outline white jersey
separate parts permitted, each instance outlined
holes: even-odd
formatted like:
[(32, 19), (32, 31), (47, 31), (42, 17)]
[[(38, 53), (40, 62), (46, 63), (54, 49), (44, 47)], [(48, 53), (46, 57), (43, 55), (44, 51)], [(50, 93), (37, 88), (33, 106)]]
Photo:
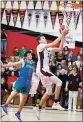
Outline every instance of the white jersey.
[(49, 48), (45, 49), (45, 46), (48, 44), (39, 44), (37, 47), (38, 62), (37, 65), (36, 72), (38, 75), (39, 79), (41, 79), (41, 81), (44, 87), (45, 87), (48, 93), (49, 89), (46, 87), (49, 86), (51, 87), (52, 84), (57, 84), (55, 85), (61, 86), (62, 83), (60, 79), (56, 77), (53, 73), (50, 72), (49, 63), (49, 57), (50, 59), (49, 55), (50, 51), (53, 52), (55, 52), (55, 48)]
[[(37, 63), (37, 69), (36, 69), (36, 73), (40, 73), (41, 71), (44, 71), (44, 72), (50, 72), (50, 69), (49, 69), (49, 52), (50, 50), (48, 51), (48, 49), (45, 49), (46, 44), (40, 44), (37, 46), (38, 63)], [(50, 49), (52, 49), (50, 48)]]

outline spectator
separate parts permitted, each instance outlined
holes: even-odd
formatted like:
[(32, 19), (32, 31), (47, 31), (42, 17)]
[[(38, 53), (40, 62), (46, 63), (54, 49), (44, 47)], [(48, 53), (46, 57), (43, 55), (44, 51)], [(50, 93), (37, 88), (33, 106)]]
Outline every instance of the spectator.
[(77, 99), (78, 93), (78, 89), (80, 86), (80, 82), (82, 82), (80, 77), (77, 72), (78, 72), (77, 67), (73, 67), (73, 71), (71, 75), (69, 75), (68, 80), (66, 83), (66, 89), (65, 87), (66, 91), (69, 90), (69, 101), (68, 110), (71, 110), (72, 106), (72, 98), (73, 100), (73, 110), (76, 111)]
[(19, 56), (19, 51), (17, 47), (15, 47), (12, 53), (13, 56)]
[(69, 53), (69, 49), (66, 45), (64, 48), (64, 53), (66, 59)]
[(59, 64), (58, 66), (58, 70), (60, 73), (63, 68), (61, 64)]
[(78, 68), (78, 70), (80, 70), (81, 62), (81, 58), (79, 54), (77, 57), (77, 60), (75, 61)]
[(1, 52), (6, 58), (7, 52), (7, 38), (8, 36), (5, 29), (4, 28), (1, 32)]
[(1, 77), (4, 77), (7, 81), (8, 76), (6, 72), (5, 68), (1, 68)]
[(68, 76), (72, 74), (72, 69), (73, 69), (71, 64), (68, 68)]
[(70, 56), (69, 55), (67, 61), (66, 59), (67, 66), (73, 65), (72, 64), (72, 60)]
[(83, 48), (80, 48), (80, 50), (77, 55), (77, 56), (80, 55), (82, 61), (83, 49)]
[(65, 91), (66, 83), (68, 80), (68, 75), (66, 74), (66, 70), (62, 69), (59, 77), (61, 79), (62, 83), (61, 93), (62, 95), (62, 105), (64, 108), (68, 108), (68, 91)]
[(57, 53), (57, 61), (60, 62), (65, 59), (64, 55), (65, 54), (61, 51)]
[(68, 67), (66, 63), (66, 60), (62, 60), (61, 63), (61, 64), (63, 68), (63, 69), (68, 70)]
[(22, 46), (22, 48), (19, 53), (20, 58), (21, 57), (24, 57), (24, 53), (25, 54), (27, 50), (26, 50), (25, 46)]
[(3, 63), (6, 62), (6, 57), (4, 57), (4, 56), (1, 52), (1, 60)]
[(81, 79), (83, 75), (83, 67), (81, 66), (80, 65), (80, 70), (79, 72)]
[(8, 89), (7, 80), (5, 77), (2, 77), (1, 80), (1, 105), (3, 102), (3, 96), (9, 93)]
[(7, 82), (8, 84), (8, 88), (11, 90), (13, 83), (17, 80), (17, 76), (14, 75), (16, 74), (12, 71), (10, 76), (8, 78), (8, 82)]
[(72, 66), (74, 66), (72, 67), (77, 66), (75, 61), (74, 63), (73, 61)]
[(73, 63), (74, 62), (76, 61), (76, 57), (73, 52), (74, 51), (70, 50), (69, 54), (69, 58), (70, 56)]
[(52, 54), (49, 62), (49, 66), (52, 73), (54, 74), (56, 70), (55, 58)]

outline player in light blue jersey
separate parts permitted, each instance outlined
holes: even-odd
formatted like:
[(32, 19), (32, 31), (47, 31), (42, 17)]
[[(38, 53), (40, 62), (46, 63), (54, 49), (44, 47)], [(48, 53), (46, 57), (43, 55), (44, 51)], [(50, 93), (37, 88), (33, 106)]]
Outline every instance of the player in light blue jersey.
[(32, 76), (35, 65), (35, 63), (32, 59), (32, 55), (30, 51), (27, 51), (25, 54), (25, 59), (22, 59), (18, 62), (6, 64), (3, 65), (2, 63), (2, 67), (7, 67), (14, 66), (20, 64), (23, 66), (20, 68), (20, 76), (19, 77), (13, 85), (13, 90), (11, 94), (7, 100), (4, 106), (2, 106), (3, 111), (7, 114), (8, 114), (7, 107), (8, 109), (8, 105), (13, 98), (18, 94), (21, 93), (22, 94), (22, 98), (20, 102), (19, 108), (17, 112), (16, 114), (15, 112), (15, 116), (21, 121), (20, 114), (27, 99), (28, 95), (30, 91), (31, 85)]

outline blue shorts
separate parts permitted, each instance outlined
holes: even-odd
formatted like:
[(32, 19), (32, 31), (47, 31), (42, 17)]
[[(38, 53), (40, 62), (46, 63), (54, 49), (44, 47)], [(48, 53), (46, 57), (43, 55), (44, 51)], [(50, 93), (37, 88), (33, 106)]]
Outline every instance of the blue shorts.
[(19, 93), (25, 94), (29, 94), (31, 86), (31, 82), (27, 80), (26, 81), (23, 77), (19, 77), (15, 83), (14, 82), (13, 89), (14, 89)]

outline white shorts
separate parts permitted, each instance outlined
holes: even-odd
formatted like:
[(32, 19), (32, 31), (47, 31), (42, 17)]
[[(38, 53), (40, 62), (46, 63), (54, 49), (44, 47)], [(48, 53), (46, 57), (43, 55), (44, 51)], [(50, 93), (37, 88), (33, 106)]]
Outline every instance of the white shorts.
[(62, 81), (56, 76), (52, 73), (50, 72), (48, 72), (50, 76), (45, 76), (44, 74), (40, 73), (37, 74), (41, 80), (41, 81), (43, 85), (46, 89), (46, 92), (49, 94), (53, 93), (52, 92), (52, 84), (56, 84), (56, 86), (62, 86)]

